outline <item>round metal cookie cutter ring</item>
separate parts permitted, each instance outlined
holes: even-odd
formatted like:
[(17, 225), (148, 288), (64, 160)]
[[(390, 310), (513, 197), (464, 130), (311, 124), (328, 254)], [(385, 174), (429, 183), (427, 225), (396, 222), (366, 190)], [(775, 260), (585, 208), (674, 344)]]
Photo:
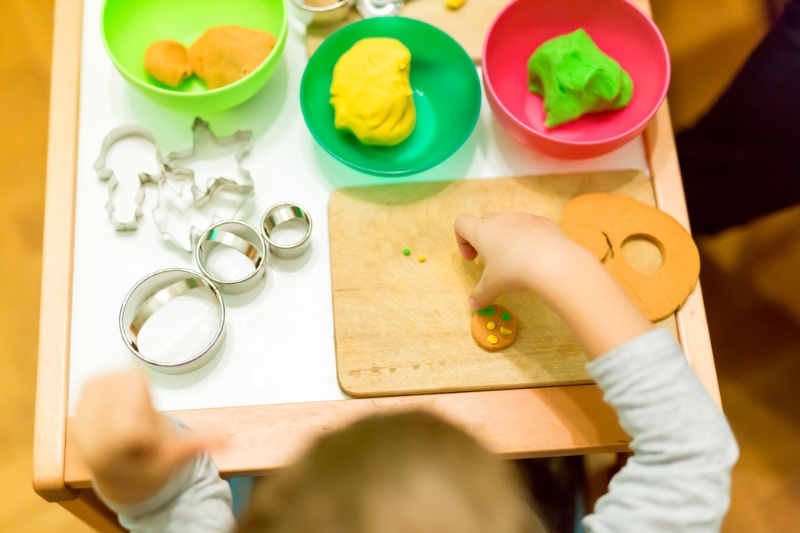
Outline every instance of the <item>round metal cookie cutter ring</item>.
[[(202, 274), (218, 287), (222, 292), (236, 294), (248, 291), (256, 286), (264, 276), (266, 272), (267, 245), (262, 236), (257, 230), (248, 224), (237, 220), (228, 220), (215, 223), (206, 230), (198, 240), (195, 249), (195, 260)], [(212, 251), (219, 246), (226, 246), (237, 251), (249, 259), (252, 263), (254, 268), (252, 272), (240, 279), (224, 279), (210, 272), (206, 267), (207, 261)]]
[(355, 0), (331, 0), (327, 2), (300, 0), (291, 0), (291, 3), (303, 18), (303, 22), (309, 25), (320, 26), (330, 25), (345, 19), (350, 12)]
[[(261, 231), (272, 253), (279, 257), (287, 259), (295, 258), (303, 254), (310, 244), (310, 237), (313, 225), (311, 217), (305, 209), (295, 204), (289, 203), (280, 203), (269, 208), (262, 217), (261, 224)], [(280, 244), (271, 239), (272, 232), (281, 225), (298, 219), (305, 227), (304, 235), (296, 242), (285, 244)]]
[[(198, 369), (213, 359), (219, 350), (224, 336), (225, 308), (220, 292), (211, 282), (198, 273), (187, 269), (171, 268), (153, 272), (136, 283), (126, 296), (121, 307), (119, 318), (119, 327), (123, 340), (130, 351), (153, 370), (168, 374), (184, 374)], [(202, 291), (211, 297), (216, 304), (218, 313), (218, 325), (213, 337), (202, 350), (173, 362), (158, 361), (147, 357), (140, 352), (138, 344), (138, 335), (147, 320), (159, 309), (174, 299), (192, 290)]]
[(404, 6), (404, 0), (356, 0), (356, 9), (363, 18), (399, 16)]

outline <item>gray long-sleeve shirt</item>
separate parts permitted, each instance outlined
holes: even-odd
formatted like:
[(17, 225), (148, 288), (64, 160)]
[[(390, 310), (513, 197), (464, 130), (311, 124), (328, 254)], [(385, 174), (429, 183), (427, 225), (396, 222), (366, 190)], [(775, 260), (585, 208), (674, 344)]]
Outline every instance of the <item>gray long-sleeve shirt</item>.
[[(678, 345), (667, 330), (659, 329), (636, 338), (589, 363), (587, 369), (605, 393), (605, 400), (617, 410), (622, 427), (633, 437), (631, 445), (634, 454), (627, 464), (611, 481), (608, 493), (599, 499), (594, 513), (584, 518), (583, 524), (587, 533), (624, 532), (670, 532), (693, 533), (718, 532), (729, 504), (730, 471), (738, 456), (738, 450), (728, 423), (687, 362)], [(156, 495), (141, 504), (123, 506), (104, 500), (119, 515), (122, 525), (137, 533), (206, 532), (228, 532), (235, 527), (231, 506), (231, 495), (227, 483), (220, 479), (213, 461), (207, 456), (201, 456), (182, 470)]]
[(604, 398), (618, 413), (621, 425), (633, 438), (631, 445), (634, 454), (623, 469), (611, 480), (608, 493), (598, 500), (594, 513), (583, 520), (586, 533), (615, 532), (670, 532), (693, 533), (719, 531), (730, 501), (730, 471), (738, 456), (738, 448), (724, 415), (708, 394), (684, 357), (678, 345), (666, 329), (658, 329), (632, 340), (589, 363), (586, 368), (604, 391)]

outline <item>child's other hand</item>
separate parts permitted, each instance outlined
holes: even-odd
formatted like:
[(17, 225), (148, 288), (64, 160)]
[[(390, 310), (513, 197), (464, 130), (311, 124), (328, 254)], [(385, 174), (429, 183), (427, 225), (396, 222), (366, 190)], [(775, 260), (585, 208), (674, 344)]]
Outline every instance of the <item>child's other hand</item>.
[(156, 494), (179, 468), (207, 447), (209, 441), (189, 433), (179, 433), (173, 423), (153, 408), (145, 375), (137, 370), (128, 370), (94, 378), (86, 383), (78, 407), (74, 425), (74, 444), (91, 471), (101, 492), (112, 501), (122, 504), (138, 503)]
[(565, 268), (587, 260), (597, 261), (567, 237), (556, 223), (549, 219), (531, 214), (519, 213), (489, 213), (480, 218), (470, 215), (460, 215), (455, 222), (455, 232), (460, 252), (465, 259), (472, 260), (480, 254), (485, 264), (483, 275), (470, 296), (470, 305), (477, 310), (492, 303), (501, 293), (528, 290), (544, 293), (550, 285), (564, 281)]

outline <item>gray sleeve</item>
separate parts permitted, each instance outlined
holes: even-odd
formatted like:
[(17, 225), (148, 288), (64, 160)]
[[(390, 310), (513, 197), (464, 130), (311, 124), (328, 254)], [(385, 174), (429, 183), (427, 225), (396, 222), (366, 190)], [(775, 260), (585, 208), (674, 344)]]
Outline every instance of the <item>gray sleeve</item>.
[[(232, 512), (232, 497), (229, 484), (220, 478), (215, 464), (209, 454), (202, 454), (181, 469), (157, 494), (145, 501), (134, 505), (122, 505), (109, 501), (95, 488), (99, 496), (109, 508), (118, 514), (120, 523), (125, 528), (135, 533), (227, 533), (234, 530), (235, 522)], [(184, 425), (173, 418), (180, 427)]]
[(722, 412), (707, 392), (683, 355), (679, 346), (667, 330), (658, 329), (630, 341), (588, 364), (587, 368), (604, 392), (604, 399), (617, 411), (622, 428), (632, 437), (631, 448), (634, 453), (625, 466), (610, 482), (608, 493), (598, 500), (594, 513), (584, 518), (583, 523), (586, 533), (623, 532), (661, 532), (702, 533), (719, 531), (730, 500), (730, 471), (738, 457), (738, 449), (730, 428)]

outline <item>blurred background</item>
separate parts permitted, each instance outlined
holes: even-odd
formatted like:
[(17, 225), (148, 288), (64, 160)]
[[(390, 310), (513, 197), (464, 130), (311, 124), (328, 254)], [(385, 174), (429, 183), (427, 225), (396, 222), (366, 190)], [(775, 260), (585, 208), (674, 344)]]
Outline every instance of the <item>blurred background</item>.
[[(734, 470), (732, 504), (723, 532), (800, 532), (800, 405), (795, 387), (800, 371), (800, 205), (716, 235), (698, 239), (703, 262), (701, 277), (723, 403), (741, 447), (741, 458)], [(0, 397), (3, 405), (0, 431), (0, 532), (82, 532), (91, 530), (56, 504), (47, 504), (31, 489), (31, 456), (36, 369), (45, 180), (54, 0), (0, 0), (0, 167), (4, 186), (0, 194), (0, 224), (4, 236), (0, 249)], [(652, 0), (654, 16), (668, 44), (673, 62), (673, 76), (669, 99), (676, 131), (690, 127), (716, 99), (783, 7), (783, 0)]]

